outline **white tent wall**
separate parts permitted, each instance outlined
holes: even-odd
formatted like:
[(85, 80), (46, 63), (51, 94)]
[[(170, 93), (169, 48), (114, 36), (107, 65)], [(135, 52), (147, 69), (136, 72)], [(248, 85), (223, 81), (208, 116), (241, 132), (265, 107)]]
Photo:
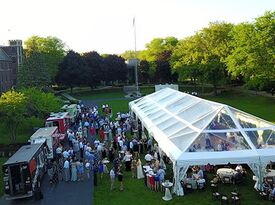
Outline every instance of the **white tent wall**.
[[(247, 123), (254, 122), (253, 117), (259, 121), (261, 119), (233, 108), (224, 104), (216, 103), (173, 90), (168, 87), (159, 91), (136, 100), (129, 103), (130, 112), (133, 112), (150, 134), (157, 142), (160, 149), (173, 161), (174, 181), (174, 192), (178, 195), (184, 195), (180, 182), (183, 178), (189, 166), (196, 165), (205, 165), (209, 163), (214, 165), (235, 164), (248, 164), (258, 180), (255, 186), (260, 189), (265, 167), (269, 161), (275, 160), (275, 149), (257, 149), (246, 132), (258, 130), (275, 130), (275, 125), (263, 120), (268, 127), (243, 127), (235, 116), (237, 111), (246, 116), (251, 117), (251, 121), (247, 121)], [(201, 133), (221, 133), (240, 132), (249, 146), (240, 150), (236, 149), (232, 151), (210, 151), (202, 150), (202, 152), (188, 152), (188, 149)], [(211, 130), (210, 128), (206, 129), (215, 117), (223, 109), (226, 111), (236, 126), (235, 128), (230, 127), (226, 128)], [(189, 133), (185, 134), (185, 129), (191, 130)], [(190, 136), (193, 130), (194, 137)], [(182, 142), (178, 143), (181, 138)], [(275, 147), (275, 144), (270, 145)]]

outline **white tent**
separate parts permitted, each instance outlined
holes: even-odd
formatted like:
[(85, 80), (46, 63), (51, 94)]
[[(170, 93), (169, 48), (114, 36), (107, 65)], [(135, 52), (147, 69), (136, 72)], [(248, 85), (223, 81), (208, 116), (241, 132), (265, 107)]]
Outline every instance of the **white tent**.
[(184, 93), (168, 88), (159, 91), (133, 101), (129, 103), (130, 110), (142, 123), (149, 133), (157, 142), (162, 151), (173, 161), (174, 181), (174, 190), (177, 195), (184, 195), (183, 191), (180, 185), (180, 180), (182, 180), (187, 170), (190, 165), (204, 165), (208, 163), (216, 165), (229, 163), (234, 164), (244, 163), (248, 164), (256, 176), (259, 180), (256, 184), (257, 188), (261, 188), (261, 181), (264, 170), (268, 162), (275, 159), (275, 125), (264, 120), (236, 109), (227, 105), (206, 100)]

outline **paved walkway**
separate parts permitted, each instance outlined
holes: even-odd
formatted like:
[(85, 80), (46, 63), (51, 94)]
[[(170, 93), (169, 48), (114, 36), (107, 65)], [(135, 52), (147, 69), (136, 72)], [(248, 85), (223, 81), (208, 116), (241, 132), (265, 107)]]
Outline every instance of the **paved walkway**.
[(43, 199), (38, 201), (35, 200), (34, 197), (30, 198), (22, 199), (7, 201), (3, 198), (0, 199), (0, 204), (3, 205), (78, 205), (76, 204), (83, 205), (93, 205), (93, 190), (94, 192), (93, 183), (93, 179), (76, 182), (61, 182), (56, 185), (52, 185), (48, 182), (49, 178), (46, 174), (43, 180), (42, 187)]

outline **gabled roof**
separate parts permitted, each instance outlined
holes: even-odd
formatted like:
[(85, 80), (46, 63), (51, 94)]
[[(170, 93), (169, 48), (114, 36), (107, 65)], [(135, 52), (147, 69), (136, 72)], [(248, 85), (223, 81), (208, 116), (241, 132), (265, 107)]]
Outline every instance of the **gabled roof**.
[(11, 59), (1, 47), (0, 50), (0, 61), (13, 61)]
[(171, 158), (175, 160), (182, 157), (187, 152), (207, 152), (224, 151), (255, 150), (261, 148), (269, 148), (275, 146), (275, 126), (271, 123), (246, 113), (224, 104), (218, 103), (203, 99), (184, 93), (168, 88), (166, 88), (133, 101), (129, 103), (130, 108), (142, 122), (145, 127), (160, 145), (165, 152), (169, 154)]

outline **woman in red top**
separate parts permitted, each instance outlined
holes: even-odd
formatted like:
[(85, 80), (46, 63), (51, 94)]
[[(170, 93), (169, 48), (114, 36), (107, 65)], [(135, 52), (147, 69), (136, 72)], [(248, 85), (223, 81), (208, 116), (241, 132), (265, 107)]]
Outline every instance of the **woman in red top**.
[(102, 141), (103, 142), (104, 142), (105, 136), (104, 130), (101, 126), (100, 131), (100, 137)]

